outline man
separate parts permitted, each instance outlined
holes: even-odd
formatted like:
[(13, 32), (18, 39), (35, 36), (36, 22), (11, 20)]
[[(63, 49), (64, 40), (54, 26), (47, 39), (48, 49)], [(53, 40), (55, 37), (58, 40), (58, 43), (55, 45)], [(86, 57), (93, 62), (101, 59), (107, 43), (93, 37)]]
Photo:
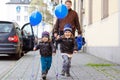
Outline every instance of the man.
[(72, 32), (75, 37), (75, 32), (76, 28), (78, 31), (78, 35), (82, 35), (82, 33), (79, 21), (78, 15), (75, 11), (71, 9), (72, 5), (72, 2), (69, 0), (67, 0), (65, 3), (66, 7), (67, 5), (68, 10), (68, 14), (65, 18), (61, 19), (57, 19), (55, 25), (54, 24), (53, 34), (55, 38), (57, 35), (63, 35), (63, 30), (65, 25), (67, 24), (71, 24), (72, 26)]

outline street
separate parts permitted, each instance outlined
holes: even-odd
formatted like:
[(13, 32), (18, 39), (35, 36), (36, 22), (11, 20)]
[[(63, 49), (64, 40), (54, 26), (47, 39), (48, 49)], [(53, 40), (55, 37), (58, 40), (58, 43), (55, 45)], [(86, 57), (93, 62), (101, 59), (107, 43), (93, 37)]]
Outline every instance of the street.
[[(74, 54), (72, 60), (71, 69), (70, 74), (71, 72), (71, 77), (62, 76), (60, 75), (62, 66), (62, 58), (61, 58), (59, 53), (57, 50), (57, 54), (54, 56), (53, 57), (53, 62), (50, 71), (49, 71), (47, 76), (47, 80), (120, 80), (120, 65), (110, 62), (100, 58), (94, 56), (86, 53), (83, 53), (79, 52), (78, 54)], [(0, 80), (41, 80), (41, 67), (39, 59), (40, 59), (40, 56), (38, 51), (32, 51), (24, 55), (21, 59), (17, 60), (11, 59), (13, 60), (8, 59), (8, 58), (0, 60)]]
[[(18, 61), (14, 60), (10, 61), (12, 60), (6, 60), (8, 59), (4, 60), (6, 59), (0, 61), (2, 63), (0, 65), (2, 65), (3, 63), (4, 67), (0, 66), (0, 71), (2, 75), (0, 75), (0, 80), (23, 80), (21, 79), (26, 80), (30, 80), (30, 78), (32, 78), (32, 77), (35, 71), (36, 72), (40, 71), (39, 70), (39, 66), (37, 65), (39, 65), (39, 55), (37, 54), (32, 53), (34, 52), (28, 52), (30, 53), (26, 54), (20, 59)], [(35, 75), (34, 78), (38, 77), (37, 76), (37, 72), (36, 74), (35, 72), (36, 77)], [(14, 65), (12, 66), (8, 66), (8, 64), (10, 65)], [(36, 57), (38, 57), (38, 58), (34, 58)], [(4, 72), (7, 71), (6, 73)], [(37, 55), (38, 55), (38, 56), (35, 56)], [(11, 57), (10, 59), (12, 59)], [(34, 68), (34, 71), (33, 70)], [(32, 80), (34, 80), (32, 79), (31, 79)], [(34, 79), (35, 80), (37, 79)]]
[(4, 55), (0, 55), (0, 79), (12, 69), (15, 65), (15, 64), (17, 61), (12, 57)]

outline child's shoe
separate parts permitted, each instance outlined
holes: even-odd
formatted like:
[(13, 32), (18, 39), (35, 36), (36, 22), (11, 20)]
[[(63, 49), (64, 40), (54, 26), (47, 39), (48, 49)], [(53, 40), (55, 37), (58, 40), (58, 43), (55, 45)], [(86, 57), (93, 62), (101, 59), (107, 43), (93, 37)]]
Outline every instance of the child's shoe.
[(46, 74), (42, 74), (42, 79), (45, 80), (46, 80)]
[(65, 71), (62, 70), (61, 75), (64, 76), (65, 76)]
[(65, 74), (67, 75), (65, 76), (70, 77), (71, 76), (69, 72)]

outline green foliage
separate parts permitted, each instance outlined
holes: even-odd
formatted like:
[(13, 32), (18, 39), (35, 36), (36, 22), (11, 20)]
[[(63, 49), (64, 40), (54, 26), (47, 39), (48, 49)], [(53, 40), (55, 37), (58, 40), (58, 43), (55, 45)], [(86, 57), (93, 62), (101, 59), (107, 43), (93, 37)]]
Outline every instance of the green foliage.
[(88, 65), (86, 66), (97, 67), (102, 67), (109, 66), (113, 66), (113, 64), (103, 64), (105, 63), (101, 64), (89, 63), (85, 65)]
[(52, 24), (53, 19), (53, 15), (51, 15), (51, 14), (47, 9), (48, 5), (47, 7), (47, 4), (43, 3), (43, 0), (32, 0), (30, 4), (29, 13), (30, 13), (36, 10), (36, 9), (41, 12), (41, 13), (43, 17), (43, 21), (48, 23), (51, 24)]

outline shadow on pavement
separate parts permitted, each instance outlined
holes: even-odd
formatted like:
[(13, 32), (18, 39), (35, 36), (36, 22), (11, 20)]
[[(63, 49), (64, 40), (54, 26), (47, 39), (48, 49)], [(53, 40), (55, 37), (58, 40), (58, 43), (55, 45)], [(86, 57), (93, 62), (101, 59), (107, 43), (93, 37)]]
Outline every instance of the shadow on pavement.
[(7, 60), (5, 61), (10, 60), (8, 61), (12, 60), (16, 60), (17, 59), (13, 56), (5, 55), (0, 54), (0, 61), (3, 60)]

